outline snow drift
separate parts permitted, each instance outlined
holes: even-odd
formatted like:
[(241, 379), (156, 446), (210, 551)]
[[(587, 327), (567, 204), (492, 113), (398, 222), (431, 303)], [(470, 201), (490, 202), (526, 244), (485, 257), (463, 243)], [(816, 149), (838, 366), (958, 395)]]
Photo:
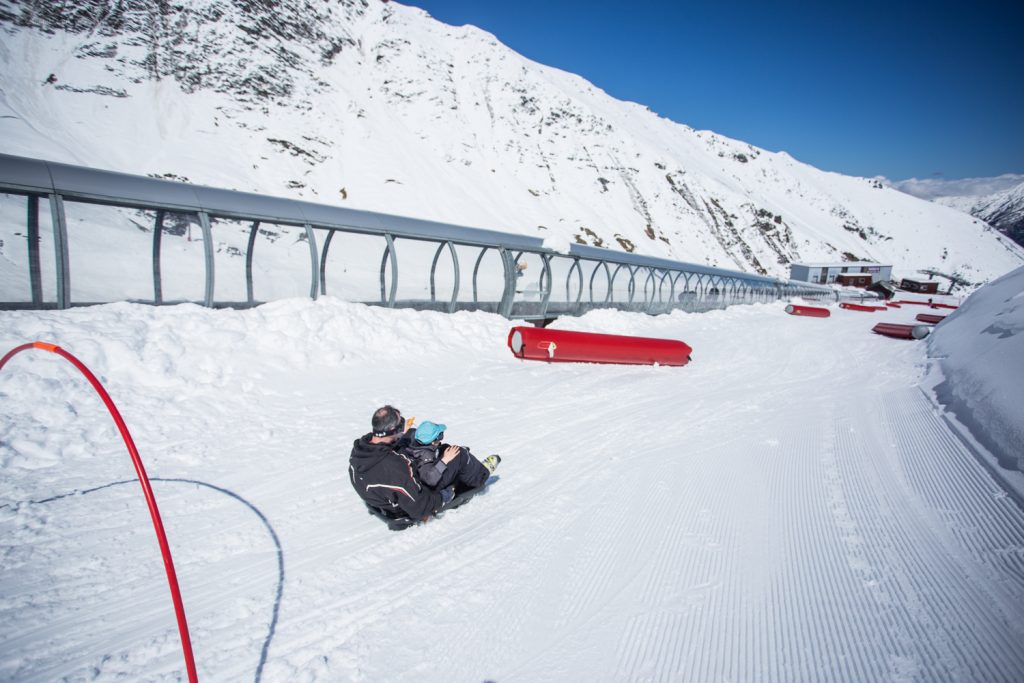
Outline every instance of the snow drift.
[(933, 378), (937, 397), (1005, 467), (1024, 469), (1024, 375), (1020, 371), (1020, 361), (1024, 354), (1024, 268), (1019, 268), (975, 292), (966, 302), (939, 324), (929, 340), (929, 355), (935, 358), (938, 372)]

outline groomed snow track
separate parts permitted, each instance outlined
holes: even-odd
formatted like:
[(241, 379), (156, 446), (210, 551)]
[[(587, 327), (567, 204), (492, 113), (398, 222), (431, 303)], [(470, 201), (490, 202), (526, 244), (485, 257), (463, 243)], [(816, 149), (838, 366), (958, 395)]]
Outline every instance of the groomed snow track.
[[(391, 311), (328, 300), (279, 302), (245, 312), (119, 305), (64, 312), (3, 314), (8, 334), (31, 338), (46, 332), (90, 359), (121, 407), (154, 477), (202, 480), (244, 497), (281, 539), (276, 550), (259, 518), (212, 490), (158, 481), (155, 488), (175, 554), (201, 680), (418, 681), (1021, 681), (1024, 666), (1024, 513), (956, 435), (919, 386), (927, 364), (923, 344), (870, 334), (877, 317), (835, 309), (827, 321), (788, 316), (780, 305), (742, 306), (710, 313), (653, 317), (606, 311), (558, 322), (563, 328), (684, 339), (694, 347), (693, 362), (683, 368), (532, 364), (512, 358), (505, 346), (509, 323), (495, 315)], [(94, 408), (76, 403), (72, 380), (38, 364), (11, 365), (0, 379), (0, 411), (12, 417), (1, 435), (5, 470), (0, 530), (3, 541), (0, 680), (37, 681), (80, 677), (173, 680), (183, 672), (156, 551), (126, 485), (37, 505), (24, 502), (124, 478)], [(496, 481), (470, 504), (416, 529), (393, 533), (367, 513), (346, 480), (350, 441), (366, 430), (371, 408), (388, 400), (420, 419), (444, 420), (451, 439), (504, 456)], [(55, 391), (55, 399), (41, 412), (25, 403)]]

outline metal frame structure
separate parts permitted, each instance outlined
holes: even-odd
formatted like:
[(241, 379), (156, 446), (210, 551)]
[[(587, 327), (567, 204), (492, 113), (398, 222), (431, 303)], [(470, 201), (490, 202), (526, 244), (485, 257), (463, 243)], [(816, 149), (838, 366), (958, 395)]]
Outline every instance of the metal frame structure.
[[(579, 314), (595, 308), (612, 308), (658, 314), (674, 310), (701, 311), (737, 303), (764, 302), (798, 296), (813, 300), (836, 300), (834, 288), (575, 244), (564, 254), (546, 248), (539, 238), (222, 189), (0, 154), (0, 193), (25, 196), (30, 290), (23, 301), (0, 300), (0, 308), (39, 309), (91, 305), (102, 301), (72, 301), (69, 242), (65, 203), (71, 202), (156, 212), (151, 253), (153, 297), (138, 302), (158, 305), (175, 303), (164, 298), (161, 268), (164, 223), (168, 213), (184, 214), (197, 222), (202, 234), (205, 275), (202, 304), (209, 307), (242, 307), (258, 305), (253, 288), (253, 255), (260, 226), (270, 224), (302, 228), (309, 245), (311, 299), (328, 293), (328, 253), (337, 233), (374, 236), (383, 239), (379, 273), (379, 298), (362, 303), (444, 311), (487, 310), (509, 318), (535, 320)], [(218, 219), (251, 223), (245, 260), (246, 300), (216, 300), (213, 225)], [(400, 270), (396, 238), (436, 244), (429, 272), (429, 298), (398, 298)], [(39, 249), (39, 200), (49, 201), (55, 256), (55, 297), (45, 301)], [(499, 300), (481, 300), (479, 282), (484, 256), (494, 249), (501, 261), (503, 290)], [(480, 249), (472, 269), (472, 297), (461, 297), (460, 263), (456, 247)], [(451, 298), (439, 299), (436, 284), (438, 266), (445, 247), (449, 252), (454, 273)], [(541, 263), (535, 289), (520, 286), (520, 281), (529, 282), (524, 270), (528, 259)], [(565, 269), (564, 300), (554, 280), (553, 263)], [(604, 272), (605, 297), (594, 297), (599, 270)]]

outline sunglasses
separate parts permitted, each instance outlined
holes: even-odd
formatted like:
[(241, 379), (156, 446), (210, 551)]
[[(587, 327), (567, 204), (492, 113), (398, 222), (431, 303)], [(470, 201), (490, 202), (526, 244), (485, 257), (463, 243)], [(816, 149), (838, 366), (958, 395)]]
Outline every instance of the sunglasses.
[(389, 431), (388, 436), (402, 433), (405, 432), (406, 420), (402, 414), (398, 412), (398, 422), (396, 427)]
[(398, 421), (395, 427), (374, 434), (375, 436), (382, 437), (394, 436), (394, 435), (403, 433), (406, 429), (406, 419), (398, 412)]

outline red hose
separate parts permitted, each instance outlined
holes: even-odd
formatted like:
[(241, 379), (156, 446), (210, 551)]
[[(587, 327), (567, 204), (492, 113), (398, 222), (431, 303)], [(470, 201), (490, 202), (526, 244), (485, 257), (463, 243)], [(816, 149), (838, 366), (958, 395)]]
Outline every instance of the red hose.
[(0, 359), (0, 371), (4, 367), (8, 360), (21, 351), (34, 348), (56, 353), (72, 363), (86, 378), (100, 396), (113, 418), (127, 447), (140, 481), (157, 536), (171, 592), (184, 655), (189, 683), (196, 683), (198, 679), (183, 605), (169, 546), (152, 489), (140, 456), (126, 425), (119, 412), (109, 395), (92, 372), (72, 354), (53, 344), (37, 341), (16, 347), (10, 351)]

